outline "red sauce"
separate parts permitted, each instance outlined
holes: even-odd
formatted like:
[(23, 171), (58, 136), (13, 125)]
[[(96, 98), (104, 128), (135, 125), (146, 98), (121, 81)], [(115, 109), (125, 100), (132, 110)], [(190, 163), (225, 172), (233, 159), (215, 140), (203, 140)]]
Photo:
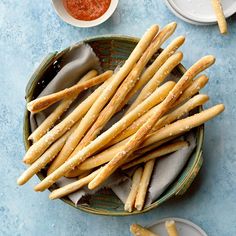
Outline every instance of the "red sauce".
[(112, 0), (64, 0), (64, 4), (68, 11), (70, 15), (79, 20), (89, 21), (94, 20), (98, 18), (104, 14), (108, 9), (110, 5), (111, 1)]

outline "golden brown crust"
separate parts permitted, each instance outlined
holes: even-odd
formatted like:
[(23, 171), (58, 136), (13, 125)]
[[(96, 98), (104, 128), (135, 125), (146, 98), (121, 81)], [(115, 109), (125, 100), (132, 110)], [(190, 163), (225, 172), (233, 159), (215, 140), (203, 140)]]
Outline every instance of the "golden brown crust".
[(145, 200), (147, 193), (149, 184), (151, 179), (152, 173), (154, 168), (155, 160), (151, 160), (147, 162), (146, 162), (144, 166), (144, 170), (142, 176), (138, 190), (135, 202), (135, 208), (139, 211), (141, 211), (142, 210), (144, 206)]
[(217, 21), (218, 21), (219, 29), (221, 34), (227, 34), (227, 24), (226, 20), (220, 0), (211, 0), (212, 6), (216, 15)]
[(47, 108), (53, 104), (63, 99), (73, 96), (77, 95), (84, 90), (86, 90), (89, 88), (102, 83), (113, 75), (113, 71), (109, 70), (111, 71), (107, 71), (102, 74), (95, 77), (89, 80), (75, 85), (69, 88), (67, 88), (58, 92), (48, 95), (38, 98), (32, 101), (27, 104), (27, 109), (31, 112), (36, 113), (41, 111)]
[(132, 178), (132, 184), (130, 192), (127, 199), (125, 203), (124, 210), (130, 212), (132, 212), (135, 201), (139, 186), (140, 182), (143, 172), (143, 168), (141, 167), (140, 166), (137, 170), (136, 169)]

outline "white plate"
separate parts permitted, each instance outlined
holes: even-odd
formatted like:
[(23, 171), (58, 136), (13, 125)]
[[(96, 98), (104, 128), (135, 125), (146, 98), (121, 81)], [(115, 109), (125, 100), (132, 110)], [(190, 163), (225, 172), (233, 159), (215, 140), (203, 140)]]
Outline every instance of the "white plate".
[(108, 9), (102, 16), (94, 20), (88, 21), (78, 20), (71, 16), (65, 8), (64, 3), (63, 5), (63, 0), (52, 0), (52, 4), (56, 12), (61, 19), (67, 23), (77, 27), (87, 28), (96, 26), (104, 22), (109, 18), (111, 17), (117, 7), (119, 0), (112, 0)]
[[(165, 0), (168, 6), (177, 16), (186, 21), (193, 24), (209, 24), (216, 23), (216, 17), (212, 8), (210, 0)], [(228, 17), (232, 16), (236, 11), (236, 1), (234, 0), (222, 0), (222, 4), (224, 11), (225, 16)]]
[(173, 220), (176, 222), (176, 226), (179, 233), (179, 235), (184, 236), (207, 236), (207, 235), (200, 227), (189, 221), (184, 219), (176, 218), (166, 218), (159, 221), (148, 227), (147, 228), (153, 232), (163, 236), (168, 236), (168, 235), (165, 228), (165, 222), (168, 220)]

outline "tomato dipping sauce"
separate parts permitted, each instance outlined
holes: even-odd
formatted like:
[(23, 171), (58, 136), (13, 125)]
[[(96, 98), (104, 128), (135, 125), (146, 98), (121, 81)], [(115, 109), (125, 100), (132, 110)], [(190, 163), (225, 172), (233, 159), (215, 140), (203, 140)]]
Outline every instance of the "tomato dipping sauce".
[(104, 14), (108, 9), (110, 5), (111, 1), (112, 0), (64, 0), (64, 4), (70, 15), (75, 18), (79, 20), (89, 21), (94, 20), (98, 18)]

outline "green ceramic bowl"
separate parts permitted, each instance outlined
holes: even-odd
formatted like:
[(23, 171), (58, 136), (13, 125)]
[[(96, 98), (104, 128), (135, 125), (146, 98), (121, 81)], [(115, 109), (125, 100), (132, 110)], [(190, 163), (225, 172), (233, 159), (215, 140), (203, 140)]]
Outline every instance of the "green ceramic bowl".
[[(135, 211), (131, 213), (125, 212), (123, 209), (123, 203), (116, 197), (112, 191), (108, 190), (101, 194), (96, 194), (92, 196), (89, 206), (76, 206), (67, 198), (62, 199), (64, 202), (70, 205), (86, 212), (103, 215), (118, 216), (123, 216), (143, 213), (157, 207), (171, 198), (175, 196), (184, 194), (191, 184), (198, 173), (201, 167), (203, 159), (202, 158), (202, 148), (204, 133), (204, 127), (202, 126), (195, 129), (197, 136), (197, 146), (183, 171), (173, 184), (161, 195), (159, 199), (141, 211)], [(106, 36), (103, 36), (91, 38), (83, 41), (89, 44), (94, 50), (97, 56), (100, 58), (101, 64), (104, 70), (113, 69), (120, 63), (125, 61), (137, 43), (139, 39), (125, 36), (117, 36), (110, 35)], [(26, 101), (29, 102), (40, 93), (43, 87), (40, 82), (44, 79), (44, 84), (50, 81), (54, 77), (57, 72), (57, 67), (55, 66), (55, 62), (60, 61), (61, 56), (70, 48), (68, 48), (60, 52), (51, 53), (46, 57), (32, 76), (26, 88)], [(26, 151), (30, 147), (31, 143), (27, 139), (30, 134), (29, 119), (29, 113), (26, 109), (24, 119), (24, 140)], [(179, 65), (172, 73), (175, 77), (180, 78), (186, 70), (182, 65)], [(42, 180), (44, 177), (44, 172), (39, 172), (38, 177)]]

